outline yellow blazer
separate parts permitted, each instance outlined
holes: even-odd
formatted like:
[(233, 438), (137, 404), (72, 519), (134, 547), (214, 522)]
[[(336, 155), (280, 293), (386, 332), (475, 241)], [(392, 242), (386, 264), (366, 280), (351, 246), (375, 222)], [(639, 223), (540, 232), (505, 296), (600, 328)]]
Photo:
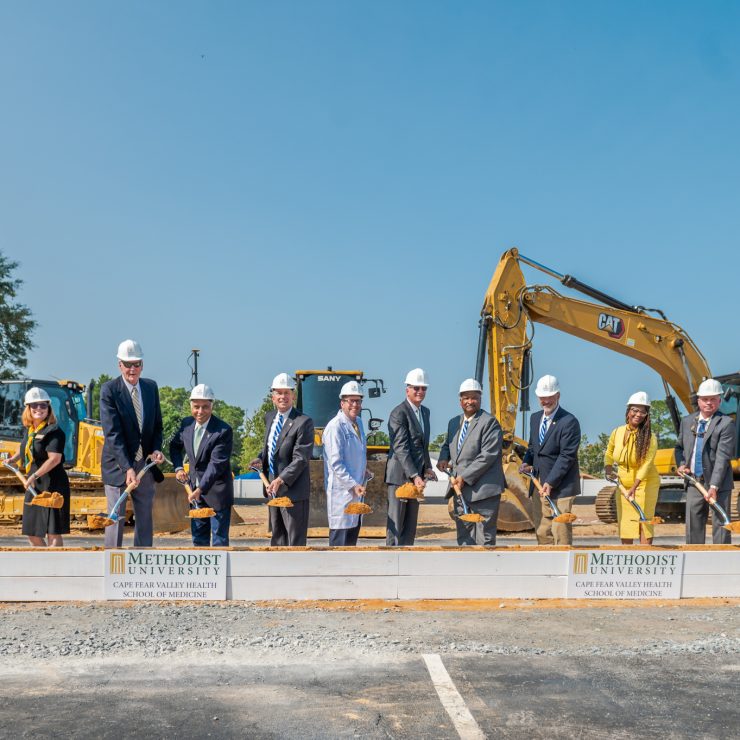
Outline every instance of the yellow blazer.
[(630, 472), (633, 480), (638, 479), (643, 481), (660, 477), (654, 463), (657, 450), (657, 439), (655, 435), (651, 434), (649, 449), (641, 465), (637, 465), (636, 434), (628, 432), (629, 426), (625, 424), (614, 429), (610, 436), (605, 455), (605, 465), (617, 464), (622, 470)]

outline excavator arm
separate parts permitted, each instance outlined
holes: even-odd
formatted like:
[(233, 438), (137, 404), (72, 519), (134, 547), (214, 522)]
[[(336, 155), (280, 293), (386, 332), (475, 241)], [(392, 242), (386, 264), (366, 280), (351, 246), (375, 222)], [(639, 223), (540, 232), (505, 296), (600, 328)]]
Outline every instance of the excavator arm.
[[(519, 254), (517, 249), (511, 249), (502, 256), (488, 288), (481, 314), (481, 333), (476, 371), (478, 379), (482, 382), (484, 355), (487, 346), (492, 410), (501, 423), (506, 439), (513, 439), (521, 392), (531, 384), (530, 355), (535, 323), (543, 324), (635, 359), (653, 368), (663, 380), (671, 406), (672, 397), (667, 386), (672, 387), (687, 409), (695, 408), (696, 391), (701, 381), (712, 375), (708, 363), (693, 341), (681, 327), (667, 320), (661, 311), (626, 304), (582, 283), (573, 277), (559, 274)], [(600, 304), (563, 296), (549, 285), (526, 285), (520, 262), (544, 271), (566, 285), (597, 299)], [(676, 423), (678, 414), (674, 402), (672, 412)]]

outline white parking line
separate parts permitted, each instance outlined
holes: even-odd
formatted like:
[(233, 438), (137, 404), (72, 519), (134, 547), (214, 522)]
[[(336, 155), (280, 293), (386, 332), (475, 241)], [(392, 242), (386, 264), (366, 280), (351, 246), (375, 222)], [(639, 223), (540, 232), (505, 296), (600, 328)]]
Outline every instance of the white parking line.
[(435, 654), (424, 654), (423, 657), (435, 688), (442, 704), (450, 717), (461, 740), (484, 740), (485, 736), (470, 712), (448, 673), (439, 655)]

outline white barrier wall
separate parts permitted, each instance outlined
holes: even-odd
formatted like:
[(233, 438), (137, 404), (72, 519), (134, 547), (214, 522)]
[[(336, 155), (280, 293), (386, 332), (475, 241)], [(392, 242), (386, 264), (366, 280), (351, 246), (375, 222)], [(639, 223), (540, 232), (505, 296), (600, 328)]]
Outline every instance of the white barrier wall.
[[(472, 550), (468, 549), (411, 549), (228, 550), (227, 598), (236, 600), (385, 599), (389, 600), (522, 598), (533, 599), (565, 598), (567, 590), (569, 549)], [(106, 551), (56, 550), (2, 550), (0, 554), (0, 601), (87, 601), (104, 599), (104, 579)], [(681, 592), (683, 598), (706, 597), (740, 597), (740, 549), (732, 547), (709, 548), (701, 549), (623, 550), (632, 553), (683, 552), (684, 558)], [(163, 549), (146, 552), (169, 552)]]

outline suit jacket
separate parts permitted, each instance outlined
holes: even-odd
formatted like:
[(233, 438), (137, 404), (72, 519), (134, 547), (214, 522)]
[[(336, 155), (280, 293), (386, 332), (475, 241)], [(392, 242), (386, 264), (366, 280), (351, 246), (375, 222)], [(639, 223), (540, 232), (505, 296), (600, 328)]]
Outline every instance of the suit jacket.
[[(439, 459), (449, 459), (455, 477), (463, 476), (464, 482), (462, 493), (467, 502), (474, 502), (501, 495), (506, 486), (502, 462), (502, 451), (503, 437), (500, 425), (495, 417), (483, 410), (479, 410), (470, 421), (467, 433), (458, 452), (458, 441), (464, 420), (463, 414), (451, 419), (448, 425), (447, 453), (451, 457)], [(455, 495), (451, 487), (445, 497)]]
[(194, 435), (196, 423), (192, 416), (183, 419), (178, 430), (170, 441), (169, 452), (175, 469), (183, 467), (183, 453), (187, 455), (189, 463), (188, 479), (192, 489), (200, 488), (203, 502), (218, 512), (232, 507), (234, 499), (234, 487), (230, 464), (233, 445), (233, 432), (231, 426), (212, 414), (207, 424), (196, 455), (194, 451)]
[[(707, 488), (712, 485), (717, 487), (718, 492), (725, 492), (733, 489), (733, 478), (731, 462), (734, 456), (736, 437), (735, 425), (732, 418), (718, 411), (710, 420), (705, 431), (702, 455), (703, 477)], [(699, 413), (692, 413), (681, 420), (675, 452), (676, 465), (684, 464), (691, 467), (699, 418)]]
[(420, 408), (423, 425), (422, 429), (408, 401), (404, 401), (392, 410), (388, 422), (390, 445), (385, 471), (385, 483), (399, 486), (412, 480), (417, 476), (424, 477), (424, 470), (432, 468), (428, 449), (430, 434), (430, 413), (428, 408), (422, 405)]
[[(277, 496), (287, 496), (293, 501), (309, 500), (310, 496), (310, 481), (309, 462), (312, 456), (314, 441), (314, 425), (312, 419), (292, 408), (284, 423), (278, 438), (275, 456), (275, 477), (281, 477), (285, 484), (278, 492)], [(263, 473), (272, 481), (269, 471), (269, 451), (268, 447), (270, 431), (277, 412), (273, 410), (265, 414), (265, 434), (263, 448), (258, 456), (262, 461)]]
[[(104, 435), (104, 443), (101, 462), (103, 483), (119, 487), (125, 485), (126, 469), (134, 467), (134, 459), (139, 446), (141, 446), (145, 457), (156, 450), (161, 450), (163, 428), (157, 383), (149, 379), (140, 378), (141, 400), (144, 418), (142, 431), (140, 431), (129, 391), (122, 377), (118, 377), (102, 385), (100, 396), (100, 412)], [(163, 475), (156, 466), (151, 471), (156, 481), (163, 481)]]
[[(529, 445), (522, 462), (532, 466), (534, 474), (542, 484), (549, 483), (552, 488), (551, 499), (571, 497), (581, 493), (578, 454), (581, 437), (580, 424), (574, 415), (559, 407), (549, 425), (541, 446), (539, 442), (539, 433), (544, 411), (538, 411), (531, 416)], [(530, 483), (529, 496), (533, 494), (534, 484)]]

